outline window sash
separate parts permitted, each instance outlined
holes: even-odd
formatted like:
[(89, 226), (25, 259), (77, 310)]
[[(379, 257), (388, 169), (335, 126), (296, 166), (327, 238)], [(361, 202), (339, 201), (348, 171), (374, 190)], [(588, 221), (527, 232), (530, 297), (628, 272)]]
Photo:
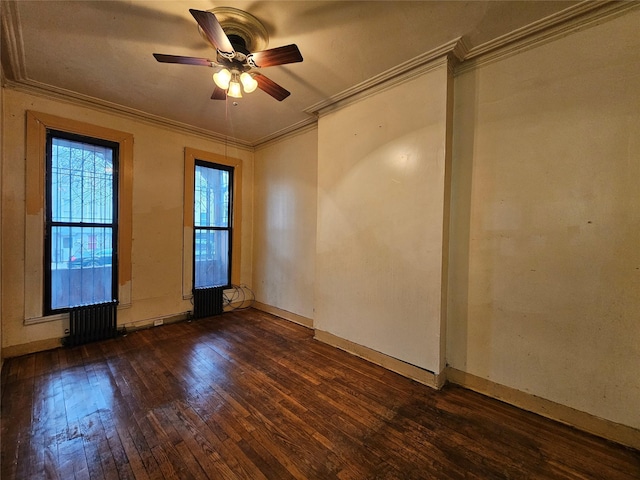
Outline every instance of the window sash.
[(75, 306), (99, 303), (116, 300), (118, 295), (117, 268), (118, 158), (119, 144), (117, 143), (56, 130), (47, 130), (46, 161), (46, 195), (44, 265), (45, 278), (44, 299), (44, 314), (62, 313)]
[(230, 287), (231, 283), (232, 262), (233, 188), (233, 179), (234, 171), (233, 167), (200, 160), (196, 160), (194, 172), (194, 197), (193, 212), (194, 218), (193, 241), (193, 277), (192, 282), (193, 288), (200, 288), (218, 286)]

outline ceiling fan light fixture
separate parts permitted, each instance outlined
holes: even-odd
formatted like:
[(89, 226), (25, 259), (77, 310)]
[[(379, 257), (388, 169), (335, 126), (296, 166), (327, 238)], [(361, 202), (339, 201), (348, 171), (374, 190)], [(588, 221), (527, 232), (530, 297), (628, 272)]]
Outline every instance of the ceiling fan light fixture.
[(251, 93), (257, 89), (258, 83), (253, 77), (252, 75), (247, 72), (243, 72), (240, 76), (240, 80), (242, 84), (245, 93)]
[(216, 85), (221, 89), (226, 90), (230, 87), (230, 83), (232, 79), (232, 74), (228, 69), (224, 68), (219, 71), (213, 74), (213, 79)]
[(242, 98), (242, 91), (240, 83), (239, 83), (237, 75), (234, 75), (234, 78), (230, 81), (229, 86), (227, 93), (228, 96), (236, 98)]

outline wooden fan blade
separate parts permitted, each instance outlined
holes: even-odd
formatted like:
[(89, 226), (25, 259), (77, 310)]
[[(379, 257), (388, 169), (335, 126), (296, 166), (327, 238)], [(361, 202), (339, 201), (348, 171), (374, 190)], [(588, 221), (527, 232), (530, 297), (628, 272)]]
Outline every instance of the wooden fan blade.
[(302, 62), (303, 58), (296, 44), (294, 44), (284, 46), (275, 48), (253, 53), (248, 55), (247, 61), (255, 67), (266, 67), (287, 64), (291, 63)]
[(226, 90), (224, 90), (216, 86), (211, 97), (212, 100), (226, 100), (227, 94), (226, 95)]
[(197, 22), (206, 36), (219, 52), (233, 56), (235, 52), (228, 38), (214, 14), (210, 12), (190, 9), (190, 12)]
[(204, 66), (211, 67), (217, 63), (212, 61), (205, 58), (191, 57), (173, 55), (163, 54), (154, 53), (153, 55), (158, 62), (165, 63), (171, 63)]
[(279, 101), (283, 100), (290, 95), (290, 92), (285, 89), (276, 83), (265, 76), (260, 74), (254, 74), (254, 78), (257, 82), (259, 88)]

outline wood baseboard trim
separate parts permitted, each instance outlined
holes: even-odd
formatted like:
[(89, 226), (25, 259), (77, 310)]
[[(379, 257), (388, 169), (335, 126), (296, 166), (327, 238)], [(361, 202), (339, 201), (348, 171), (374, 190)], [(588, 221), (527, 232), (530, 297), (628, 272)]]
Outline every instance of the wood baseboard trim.
[(62, 346), (61, 339), (59, 338), (52, 338), (50, 339), (41, 340), (22, 344), (9, 346), (2, 348), (2, 358), (9, 358), (21, 356), (39, 352), (58, 348)]
[(277, 316), (286, 320), (291, 321), (298, 324), (308, 328), (313, 328), (313, 319), (308, 318), (300, 315), (265, 304), (260, 302), (254, 301), (252, 306), (258, 310)]
[(640, 431), (631, 427), (613, 422), (531, 394), (509, 387), (488, 380), (447, 366), (446, 372), (447, 381), (452, 383), (505, 402), (520, 408), (565, 424), (578, 429), (635, 449), (640, 450)]
[(159, 326), (169, 325), (169, 324), (186, 321), (192, 318), (192, 312), (188, 311), (180, 313), (144, 319), (126, 323), (118, 324), (119, 329), (123, 327), (129, 332), (140, 330), (156, 326), (154, 321), (161, 320), (162, 322)]
[(327, 332), (316, 329), (314, 338), (317, 340), (335, 347), (362, 358), (368, 361), (433, 388), (440, 389), (444, 385), (446, 378), (444, 374), (437, 374), (374, 350), (342, 338)]

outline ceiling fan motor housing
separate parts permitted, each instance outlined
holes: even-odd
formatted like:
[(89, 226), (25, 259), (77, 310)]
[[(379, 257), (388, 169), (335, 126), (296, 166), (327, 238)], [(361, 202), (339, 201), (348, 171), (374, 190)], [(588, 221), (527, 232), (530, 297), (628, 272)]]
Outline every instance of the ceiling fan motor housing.
[[(218, 7), (208, 10), (208, 11), (214, 14), (233, 46), (236, 47), (236, 39), (240, 39), (242, 48), (236, 48), (236, 52), (241, 52), (246, 55), (250, 52), (265, 50), (268, 46), (269, 42), (269, 38), (268, 33), (265, 27), (257, 18), (250, 14), (241, 10), (231, 7)], [(198, 30), (205, 40), (209, 41), (199, 25)]]

